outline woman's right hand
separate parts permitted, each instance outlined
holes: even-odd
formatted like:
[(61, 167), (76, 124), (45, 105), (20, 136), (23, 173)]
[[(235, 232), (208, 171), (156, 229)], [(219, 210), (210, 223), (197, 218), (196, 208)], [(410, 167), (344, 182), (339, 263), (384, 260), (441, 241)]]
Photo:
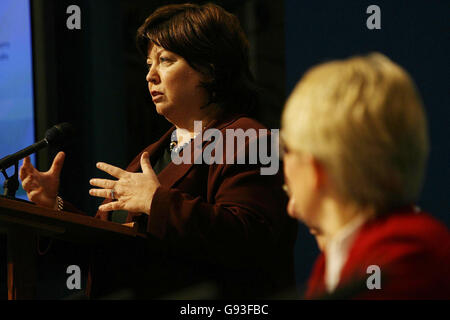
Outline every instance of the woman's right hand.
[(29, 156), (25, 157), (19, 172), (19, 176), (22, 181), (22, 187), (26, 192), (29, 200), (37, 204), (38, 205), (50, 208), (55, 208), (56, 204), (56, 199), (59, 189), (60, 175), (63, 165), (65, 156), (64, 152), (59, 152), (54, 159), (51, 168), (46, 172), (39, 172), (31, 163)]

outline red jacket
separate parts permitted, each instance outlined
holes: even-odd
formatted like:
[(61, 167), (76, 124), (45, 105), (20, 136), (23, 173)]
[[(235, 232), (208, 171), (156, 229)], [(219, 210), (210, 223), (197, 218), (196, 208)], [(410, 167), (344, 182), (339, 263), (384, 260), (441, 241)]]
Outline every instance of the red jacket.
[[(132, 254), (135, 258), (129, 258), (129, 247), (122, 249), (126, 253), (121, 261), (137, 260), (132, 273), (140, 274), (136, 283), (151, 283), (146, 287), (147, 293), (143, 292), (143, 296), (148, 297), (201, 281), (212, 281), (217, 287), (218, 291), (217, 295), (221, 297), (245, 298), (269, 296), (294, 285), (293, 250), (296, 238), (297, 222), (289, 217), (286, 212), (287, 198), (281, 188), (283, 181), (282, 166), (277, 175), (260, 175), (261, 164), (176, 164), (170, 163), (157, 175), (162, 186), (157, 189), (152, 202), (150, 216), (129, 213), (127, 221), (137, 220), (145, 223), (147, 231), (151, 237), (150, 242), (153, 249)], [(220, 130), (225, 136), (225, 129), (265, 129), (262, 125), (252, 119), (240, 116), (230, 116), (214, 123), (209, 126)], [(159, 140), (142, 151), (148, 151), (153, 165), (161, 147), (165, 146), (174, 127)], [(97, 266), (97, 277), (102, 277), (102, 273), (109, 273), (111, 266), (121, 262), (115, 261), (103, 267)], [(140, 153), (126, 169), (132, 172), (140, 170)], [(109, 220), (109, 214), (98, 212), (96, 217)], [(248, 155), (249, 141), (244, 149), (238, 151)], [(126, 285), (134, 280), (123, 280)], [(118, 256), (117, 247), (112, 254)], [(103, 264), (109, 259), (102, 257)], [(112, 277), (104, 275), (105, 281)], [(208, 145), (204, 142), (203, 149)]]
[[(423, 212), (417, 213), (411, 207), (379, 218), (364, 225), (359, 231), (349, 252), (348, 258), (342, 270), (339, 284), (331, 296), (326, 294), (324, 282), (325, 268), (325, 257), (323, 253), (317, 259), (310, 277), (305, 297), (309, 299), (320, 298), (327, 298), (386, 299), (450, 299), (450, 236), (448, 228), (429, 215)], [(380, 267), (381, 275), (381, 289), (368, 289), (366, 281), (374, 273), (366, 271), (369, 265), (376, 265)]]

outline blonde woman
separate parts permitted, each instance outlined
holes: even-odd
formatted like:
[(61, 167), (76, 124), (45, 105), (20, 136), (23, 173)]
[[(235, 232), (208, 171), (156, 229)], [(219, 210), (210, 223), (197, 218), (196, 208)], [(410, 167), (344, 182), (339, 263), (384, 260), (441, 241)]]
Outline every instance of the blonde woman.
[(322, 251), (315, 264), (308, 285), (306, 298), (320, 298), (330, 294), (336, 298), (380, 298), (384, 299), (433, 298), (450, 298), (450, 236), (448, 228), (415, 206), (422, 184), (428, 152), (427, 124), (422, 104), (411, 78), (402, 68), (381, 54), (371, 55), (326, 63), (312, 68), (299, 82), (287, 102), (282, 119), (282, 136), (285, 150), (284, 161), (286, 182), (290, 196), (288, 214), (304, 222), (315, 236)]

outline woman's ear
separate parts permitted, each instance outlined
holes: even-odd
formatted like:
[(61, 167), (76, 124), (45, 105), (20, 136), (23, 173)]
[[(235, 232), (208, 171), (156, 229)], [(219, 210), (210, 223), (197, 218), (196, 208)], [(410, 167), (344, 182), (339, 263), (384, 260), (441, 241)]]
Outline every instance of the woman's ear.
[(205, 82), (212, 83), (214, 82), (216, 77), (215, 74), (215, 66), (211, 63), (207, 65), (209, 66), (204, 68), (207, 70), (204, 70), (203, 75), (204, 73), (204, 78)]
[(312, 180), (314, 190), (318, 191), (324, 189), (327, 185), (327, 183), (328, 179), (326, 170), (323, 164), (316, 158), (310, 155), (308, 159), (310, 167), (313, 180), (313, 182)]

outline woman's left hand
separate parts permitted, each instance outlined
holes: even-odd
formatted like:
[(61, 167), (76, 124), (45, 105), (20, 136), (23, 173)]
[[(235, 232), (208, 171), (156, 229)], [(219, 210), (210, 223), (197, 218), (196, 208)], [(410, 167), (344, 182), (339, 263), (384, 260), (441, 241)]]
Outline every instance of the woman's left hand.
[(150, 215), (151, 203), (155, 192), (160, 185), (159, 181), (151, 166), (148, 153), (144, 152), (141, 157), (140, 161), (141, 165), (142, 173), (132, 173), (111, 165), (101, 162), (97, 163), (97, 168), (109, 174), (119, 180), (97, 179), (91, 179), (90, 184), (101, 189), (90, 189), (89, 194), (94, 196), (112, 199), (114, 201), (101, 205), (99, 208), (100, 211), (124, 210), (132, 212), (142, 212)]

